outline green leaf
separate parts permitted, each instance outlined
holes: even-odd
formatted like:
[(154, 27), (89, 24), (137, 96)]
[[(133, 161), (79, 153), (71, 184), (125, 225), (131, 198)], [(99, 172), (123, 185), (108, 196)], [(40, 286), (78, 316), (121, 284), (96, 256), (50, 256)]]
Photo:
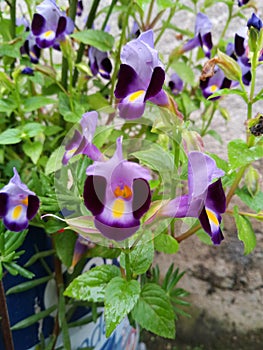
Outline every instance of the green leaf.
[(106, 98), (103, 97), (101, 93), (97, 92), (98, 93), (91, 94), (87, 96), (87, 102), (89, 105), (90, 109), (94, 110), (98, 110), (103, 109), (103, 112), (106, 113), (112, 113), (116, 110), (109, 105), (109, 103)]
[(6, 56), (13, 58), (19, 58), (21, 56), (20, 51), (21, 42), (20, 42), (16, 45), (12, 45), (9, 43), (4, 43), (0, 44), (0, 55), (1, 57)]
[(54, 305), (45, 310), (32, 315), (20, 321), (11, 327), (12, 332), (14, 330), (22, 329), (28, 327), (33, 324), (40, 321), (42, 319), (46, 317), (54, 311), (57, 307), (57, 305)]
[(89, 249), (86, 255), (87, 258), (98, 257), (98, 256), (104, 258), (111, 259), (115, 259), (120, 255), (121, 251), (120, 249), (114, 248), (109, 248), (99, 245), (97, 245), (93, 248)]
[(45, 276), (34, 280), (21, 283), (10, 288), (6, 291), (6, 295), (8, 295), (23, 292), (35, 287), (44, 283), (46, 283), (53, 278), (51, 277), (53, 276)]
[[(80, 106), (80, 111), (72, 111), (71, 108), (69, 98), (67, 95), (61, 92), (60, 94), (59, 92), (59, 112), (63, 117), (65, 121), (69, 122), (74, 123), (78, 122), (81, 118), (81, 116), (84, 112), (84, 108), (82, 111), (82, 106)], [(76, 107), (76, 102), (72, 104), (74, 104), (74, 107)]]
[(33, 122), (31, 123), (27, 123), (22, 129), (25, 134), (29, 137), (34, 137), (40, 134), (45, 131), (45, 126), (39, 123)]
[(233, 94), (241, 96), (246, 102), (246, 94), (242, 90), (236, 89), (231, 89), (223, 88), (225, 89), (221, 89), (209, 96), (208, 99), (211, 99), (215, 97), (220, 97), (225, 95), (229, 95)]
[(201, 229), (196, 232), (196, 236), (200, 239), (200, 241), (208, 245), (213, 245), (212, 240), (211, 242), (211, 237), (202, 229)]
[(115, 277), (120, 276), (120, 272), (119, 268), (114, 265), (102, 265), (95, 267), (84, 273), (75, 279), (73, 281), (67, 288), (64, 293), (64, 295), (80, 300), (83, 300), (93, 302), (103, 302), (104, 298), (105, 290), (108, 283)]
[(70, 267), (71, 266), (74, 249), (76, 240), (77, 240), (77, 236), (74, 232), (69, 230), (65, 230), (65, 231), (59, 234), (54, 235), (54, 239), (55, 247), (57, 254), (59, 258), (66, 267)]
[(164, 9), (168, 8), (176, 6), (175, 5), (175, 4), (174, 0), (157, 0), (157, 4), (160, 9)]
[(252, 226), (250, 222), (246, 217), (239, 215), (237, 206), (235, 206), (234, 209), (234, 215), (237, 228), (238, 232), (238, 238), (243, 242), (244, 246), (244, 253), (245, 255), (249, 254), (253, 251), (256, 246), (256, 237)]
[(128, 281), (120, 277), (114, 277), (109, 283), (106, 289), (105, 294), (105, 312), (106, 334), (107, 338), (114, 331), (117, 325), (121, 322), (123, 318), (131, 312), (138, 300), (140, 295), (140, 285), (138, 281), (134, 280)]
[(249, 192), (247, 188), (247, 187), (244, 186), (240, 189), (236, 189), (235, 193), (237, 194), (246, 205), (256, 212), (258, 212), (262, 210), (263, 196), (263, 192), (261, 191), (259, 191), (256, 195), (252, 196)]
[(176, 253), (179, 249), (179, 244), (175, 238), (167, 234), (163, 233), (154, 238), (154, 246), (157, 251), (166, 253), (167, 254), (172, 254)]
[(16, 144), (20, 142), (21, 140), (22, 133), (20, 129), (13, 128), (5, 130), (3, 133), (0, 134), (0, 144), (6, 145), (9, 144)]
[(221, 144), (223, 144), (223, 141), (221, 136), (217, 131), (213, 130), (209, 130), (205, 133), (211, 136)]
[(233, 170), (246, 165), (253, 162), (254, 161), (263, 158), (263, 147), (262, 143), (258, 143), (258, 144), (254, 146), (249, 148), (246, 143), (246, 142), (240, 139), (237, 139), (230, 142), (229, 141), (228, 148), (228, 155), (229, 161)]
[(34, 164), (37, 164), (39, 158), (42, 152), (43, 148), (43, 143), (39, 141), (35, 141), (33, 142), (27, 142), (23, 144), (22, 148), (26, 155), (31, 159)]
[(132, 312), (132, 315), (135, 321), (140, 325), (147, 330), (156, 334), (163, 337), (173, 339), (175, 338), (175, 315), (171, 304), (168, 297), (163, 289), (158, 285), (154, 283), (146, 283), (143, 288), (139, 299)]
[(183, 61), (181, 61), (175, 60), (171, 65), (171, 66), (178, 75), (183, 81), (191, 86), (195, 86), (196, 85), (195, 78), (196, 77), (194, 73), (189, 64)]
[(140, 161), (150, 168), (154, 170), (156, 170), (161, 173), (173, 172), (174, 168), (173, 158), (172, 158), (171, 154), (165, 151), (157, 144), (151, 144), (147, 149), (140, 151), (138, 151), (131, 154), (140, 160)]
[(48, 97), (42, 96), (35, 96), (27, 98), (26, 98), (24, 102), (24, 111), (27, 112), (31, 112), (36, 110), (40, 108), (50, 104), (54, 104), (56, 101), (53, 99)]
[(101, 30), (88, 29), (77, 33), (72, 34), (71, 37), (87, 45), (93, 46), (101, 51), (110, 51), (112, 48), (114, 44), (114, 37), (110, 34), (106, 32)]
[[(152, 264), (154, 256), (154, 249), (153, 240), (151, 239), (146, 239), (144, 240), (142, 239), (133, 250), (129, 253), (130, 263), (130, 267), (133, 273), (138, 274), (142, 274), (146, 272)], [(120, 258), (120, 262), (122, 267), (125, 268), (125, 253), (122, 253)]]
[[(14, 101), (12, 101), (1, 99), (0, 102), (0, 112), (3, 112), (8, 114), (8, 115), (13, 111), (15, 110), (17, 106)], [(1, 80), (1, 75), (0, 78)]]
[(58, 170), (62, 167), (62, 159), (65, 152), (65, 149), (62, 147), (58, 147), (51, 155), (48, 160), (45, 169), (45, 175), (48, 175)]

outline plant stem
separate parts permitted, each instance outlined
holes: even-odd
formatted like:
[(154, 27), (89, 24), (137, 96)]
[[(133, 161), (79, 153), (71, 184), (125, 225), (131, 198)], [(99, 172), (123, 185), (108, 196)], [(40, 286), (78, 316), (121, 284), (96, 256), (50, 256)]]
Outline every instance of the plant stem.
[(112, 0), (111, 4), (108, 11), (102, 26), (101, 29), (101, 30), (105, 30), (107, 24), (110, 16), (117, 1), (118, 0)]
[(150, 5), (148, 11), (146, 22), (146, 26), (145, 24), (146, 29), (149, 29), (149, 26), (152, 12), (154, 4), (155, 1), (153, 0), (151, 0)]
[(10, 8), (10, 16), (11, 22), (10, 33), (13, 40), (16, 36), (16, 0), (12, 0)]
[(172, 18), (174, 15), (176, 8), (176, 3), (173, 8), (170, 9), (170, 12), (167, 20), (164, 24), (163, 22), (162, 28), (155, 41), (154, 45), (156, 45), (158, 43), (166, 29), (167, 25), (168, 24), (170, 23)]
[(125, 263), (126, 277), (127, 281), (130, 281), (131, 279), (131, 272), (130, 263), (130, 259), (129, 255), (130, 251), (129, 252), (125, 252)]
[(1, 321), (0, 319), (1, 325), (1, 329), (2, 331), (5, 348), (7, 350), (14, 350), (14, 346), (13, 342), (12, 333), (10, 328), (10, 324), (7, 306), (6, 301), (5, 293), (2, 280), (0, 282), (0, 313)]
[(179, 243), (186, 239), (198, 231), (201, 227), (201, 226), (199, 223), (198, 225), (193, 227), (183, 234), (177, 237), (174, 238), (177, 240), (178, 244)]
[(230, 202), (230, 201), (234, 194), (241, 180), (246, 169), (246, 166), (240, 168), (232, 185), (226, 197), (226, 205), (227, 207)]
[[(92, 4), (91, 10), (90, 10), (86, 24), (85, 28), (86, 27), (88, 29), (92, 28), (92, 24), (93, 24), (98, 6), (100, 2), (100, 0), (94, 0)], [(84, 54), (85, 46), (83, 43), (80, 43), (79, 48), (77, 53), (76, 64), (81, 62), (83, 54)], [(76, 67), (74, 70), (74, 71), (72, 83), (72, 86), (75, 87), (78, 77), (78, 71)]]

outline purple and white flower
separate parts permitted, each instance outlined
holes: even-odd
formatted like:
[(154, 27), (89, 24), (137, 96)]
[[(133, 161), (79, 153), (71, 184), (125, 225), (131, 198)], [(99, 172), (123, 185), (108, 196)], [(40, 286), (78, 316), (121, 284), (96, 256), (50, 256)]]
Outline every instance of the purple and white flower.
[(101, 153), (96, 146), (92, 144), (92, 140), (96, 129), (98, 117), (98, 113), (95, 111), (91, 111), (93, 112), (88, 112), (83, 115), (80, 122), (81, 131), (75, 130), (73, 136), (70, 140), (65, 147), (65, 152), (62, 161), (63, 164), (66, 165), (70, 159), (74, 156), (78, 154), (83, 154), (87, 155), (90, 159), (94, 160), (98, 160), (103, 157)]
[(125, 45), (121, 52), (121, 64), (119, 72), (117, 85), (115, 91), (115, 97), (120, 100), (118, 106), (120, 114), (120, 117), (127, 119), (136, 119), (141, 117), (145, 109), (146, 101), (148, 100), (155, 104), (163, 106), (169, 105), (168, 97), (162, 88), (165, 78), (165, 73), (163, 66), (158, 57), (158, 52), (154, 49), (153, 34), (153, 30), (142, 33), (137, 39), (132, 40)]
[(34, 218), (39, 208), (39, 200), (35, 193), (29, 190), (27, 186), (23, 183), (22, 183), (19, 175), (17, 172), (16, 168), (13, 168), (14, 175), (6, 186), (3, 187), (0, 191), (0, 218), (3, 218), (3, 222), (5, 226), (8, 230), (18, 232), (23, 230), (27, 228), (30, 220)]
[(182, 49), (181, 50), (182, 52), (186, 52), (191, 50), (197, 47), (201, 47), (203, 49), (204, 53), (207, 58), (210, 58), (211, 54), (211, 50), (213, 46), (212, 39), (211, 28), (212, 30), (212, 24), (208, 17), (204, 14), (200, 12), (199, 12), (196, 17), (195, 30), (195, 36), (183, 45)]
[(106, 79), (110, 79), (110, 74), (112, 70), (112, 65), (107, 53), (108, 52), (103, 52), (94, 47), (90, 47), (88, 52), (89, 60), (91, 71), (94, 76), (98, 74), (99, 73), (102, 77)]
[(74, 24), (72, 20), (64, 13), (59, 9), (54, 0), (44, 0), (41, 4), (36, 7), (37, 13), (34, 14), (31, 28), (32, 32), (35, 37), (36, 43), (39, 48), (57, 47), (60, 41), (64, 40), (66, 35), (72, 33), (74, 29)]
[(105, 237), (117, 241), (121, 241), (133, 235), (140, 228), (140, 218), (146, 213), (149, 208), (151, 200), (151, 194), (148, 182), (151, 177), (148, 170), (138, 164), (123, 159), (122, 150), (122, 137), (117, 139), (115, 153), (112, 158), (104, 162), (96, 161), (86, 169), (86, 173), (88, 176), (85, 182), (83, 195), (85, 206), (93, 214), (95, 226)]
[[(217, 69), (215, 73), (211, 78), (207, 78), (206, 80), (200, 80), (200, 87), (202, 91), (203, 97), (207, 98), (219, 90), (225, 88), (230, 88), (232, 81), (225, 77), (224, 73), (223, 72), (220, 68), (216, 67), (215, 69)], [(220, 98), (218, 97), (214, 97), (213, 100)]]
[(188, 158), (188, 194), (173, 199), (160, 210), (159, 215), (162, 216), (178, 218), (189, 217), (193, 217), (198, 218), (203, 228), (211, 237), (213, 243), (217, 245), (224, 239), (220, 226), (221, 220), (221, 214), (225, 212), (226, 206), (226, 200), (220, 177), (224, 175), (223, 171), (217, 167), (215, 161), (210, 157), (201, 152), (194, 151), (189, 153)]
[(171, 90), (174, 95), (178, 95), (183, 89), (183, 84), (184, 86), (183, 80), (177, 75), (179, 74), (173, 73), (171, 76), (170, 80), (168, 84)]

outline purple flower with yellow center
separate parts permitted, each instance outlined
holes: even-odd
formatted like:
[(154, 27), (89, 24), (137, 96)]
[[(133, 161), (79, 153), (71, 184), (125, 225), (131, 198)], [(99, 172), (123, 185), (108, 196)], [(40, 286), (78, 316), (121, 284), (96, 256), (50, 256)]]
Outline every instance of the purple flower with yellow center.
[(94, 76), (98, 74), (99, 73), (102, 77), (106, 79), (110, 79), (110, 74), (112, 70), (112, 65), (107, 53), (108, 52), (103, 52), (94, 47), (90, 47), (88, 52), (89, 60), (91, 71)]
[(41, 48), (46, 48), (55, 46), (56, 47), (58, 46), (58, 42), (64, 40), (66, 35), (72, 33), (74, 29), (74, 25), (73, 21), (62, 12), (60, 10), (57, 6), (54, 0), (44, 0), (40, 5), (36, 7), (37, 13), (34, 14), (31, 28), (32, 32), (35, 37), (37, 45)]
[(183, 89), (183, 80), (175, 73), (174, 72), (171, 76), (171, 78), (168, 84), (171, 90), (174, 95), (178, 95)]
[(182, 52), (186, 52), (191, 50), (197, 47), (201, 47), (203, 49), (204, 53), (207, 58), (210, 58), (211, 54), (211, 50), (213, 46), (212, 39), (211, 30), (212, 28), (212, 24), (208, 17), (204, 14), (199, 12), (196, 17), (195, 30), (195, 36), (183, 45), (183, 46), (181, 50)]
[(151, 195), (148, 181), (151, 177), (149, 171), (138, 164), (123, 159), (122, 150), (122, 137), (117, 139), (115, 153), (112, 158), (106, 161), (102, 162), (97, 161), (87, 168), (86, 173), (88, 176), (85, 182), (84, 189), (84, 201), (85, 205), (93, 215), (96, 228), (106, 237), (117, 241), (121, 241), (133, 235), (140, 228), (140, 218), (146, 213), (149, 208), (151, 200)]
[[(225, 76), (223, 72), (220, 68), (216, 67), (217, 71), (215, 73), (211, 78), (207, 78), (206, 80), (200, 80), (200, 86), (204, 97), (207, 98), (219, 90), (225, 88), (230, 88), (232, 81), (225, 77)], [(212, 99), (217, 99), (220, 97), (216, 97)]]
[(158, 57), (158, 52), (154, 49), (153, 34), (152, 30), (143, 33), (136, 39), (132, 40), (125, 45), (121, 52), (121, 59), (122, 63), (119, 72), (117, 85), (115, 91), (115, 97), (120, 100), (118, 105), (120, 117), (127, 119), (136, 119), (141, 117), (144, 112), (147, 99), (148, 100), (157, 105), (166, 106), (169, 104), (168, 97), (162, 88), (165, 77), (165, 73), (162, 65)]
[(27, 186), (21, 182), (20, 176), (15, 168), (13, 168), (14, 174), (9, 183), (0, 190), (0, 217), (3, 218), (3, 222), (5, 226), (8, 230), (18, 232), (23, 230), (27, 228), (30, 220), (35, 216), (39, 208), (39, 200), (35, 193), (29, 190)]
[(189, 217), (193, 217), (198, 218), (203, 228), (211, 237), (213, 243), (217, 245), (224, 239), (220, 226), (221, 220), (221, 214), (225, 212), (226, 206), (226, 200), (220, 177), (224, 175), (223, 171), (217, 167), (215, 161), (210, 157), (201, 152), (194, 151), (189, 153), (188, 158), (188, 187), (189, 193), (185, 195), (176, 198), (172, 200), (161, 209), (159, 213), (162, 216), (178, 218)]
[(74, 156), (78, 154), (84, 154), (88, 156), (91, 160), (99, 160), (102, 156), (101, 152), (97, 148), (96, 146), (92, 144), (92, 140), (97, 126), (98, 115), (96, 111), (91, 111), (93, 112), (88, 112), (83, 115), (80, 122), (81, 131), (75, 130), (73, 136), (70, 140), (65, 147), (65, 152), (62, 161), (63, 164), (66, 165), (70, 159)]

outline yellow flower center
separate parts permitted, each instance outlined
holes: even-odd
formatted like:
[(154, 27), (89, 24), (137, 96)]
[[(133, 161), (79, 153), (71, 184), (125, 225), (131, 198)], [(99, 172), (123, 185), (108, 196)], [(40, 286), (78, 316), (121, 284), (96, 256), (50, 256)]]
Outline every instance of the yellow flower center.
[(137, 98), (138, 98), (146, 91), (142, 90), (139, 90), (135, 92), (130, 95), (128, 100), (129, 102), (133, 102), (137, 100)]
[(210, 88), (211, 92), (213, 92), (213, 93), (218, 89), (217, 85), (212, 85)]
[(22, 205), (19, 205), (15, 207), (12, 214), (13, 219), (15, 220), (19, 218), (22, 212)]
[(209, 219), (210, 220), (217, 226), (219, 226), (219, 223), (217, 218), (215, 214), (210, 210), (206, 208), (206, 212)]
[(27, 197), (22, 200), (21, 199), (21, 204), (26, 205), (24, 206), (28, 206), (28, 195)]
[(53, 35), (54, 33), (55, 32), (51, 30), (46, 32), (45, 32), (43, 36), (45, 37), (43, 38), (47, 38)]
[(122, 217), (124, 213), (125, 209), (125, 203), (123, 199), (116, 199), (113, 205), (112, 210), (112, 214), (114, 218), (118, 218), (117, 219)]

